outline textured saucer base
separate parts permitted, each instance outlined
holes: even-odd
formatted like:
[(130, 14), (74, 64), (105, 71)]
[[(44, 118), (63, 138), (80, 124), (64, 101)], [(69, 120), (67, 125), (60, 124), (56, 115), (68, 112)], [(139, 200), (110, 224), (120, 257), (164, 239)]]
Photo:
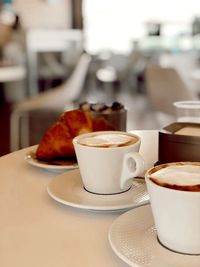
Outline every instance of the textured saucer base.
[(116, 255), (120, 257), (123, 261), (132, 266), (143, 267), (176, 267), (174, 266), (183, 267), (195, 267), (200, 266), (200, 256), (188, 255), (177, 253), (167, 249), (158, 242), (157, 237), (157, 233), (155, 228), (152, 214), (151, 210), (150, 205), (146, 205), (129, 211), (123, 214), (116, 219), (111, 226), (109, 232), (109, 241), (112, 248)]

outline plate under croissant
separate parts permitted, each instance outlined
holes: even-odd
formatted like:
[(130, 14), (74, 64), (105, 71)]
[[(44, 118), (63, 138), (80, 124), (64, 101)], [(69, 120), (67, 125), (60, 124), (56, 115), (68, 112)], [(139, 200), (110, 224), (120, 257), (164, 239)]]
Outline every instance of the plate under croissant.
[(38, 160), (35, 153), (36, 149), (31, 149), (33, 150), (28, 151), (25, 157), (26, 162), (31, 165), (36, 167), (41, 168), (48, 171), (57, 173), (61, 173), (68, 170), (77, 169), (78, 167), (77, 161), (73, 160), (60, 160), (44, 161)]

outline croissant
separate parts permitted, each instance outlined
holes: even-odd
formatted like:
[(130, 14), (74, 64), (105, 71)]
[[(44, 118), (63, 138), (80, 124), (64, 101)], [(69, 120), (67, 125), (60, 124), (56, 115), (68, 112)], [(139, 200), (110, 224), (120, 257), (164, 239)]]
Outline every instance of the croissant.
[(72, 143), (72, 139), (76, 136), (81, 134), (90, 132), (94, 131), (107, 130), (114, 130), (114, 128), (109, 124), (103, 118), (95, 119), (87, 112), (80, 110), (74, 110), (63, 113), (56, 123), (51, 126), (46, 132), (42, 138), (38, 146), (36, 151), (36, 155), (37, 159), (46, 161), (55, 159), (70, 158), (75, 158), (75, 153), (74, 148)]

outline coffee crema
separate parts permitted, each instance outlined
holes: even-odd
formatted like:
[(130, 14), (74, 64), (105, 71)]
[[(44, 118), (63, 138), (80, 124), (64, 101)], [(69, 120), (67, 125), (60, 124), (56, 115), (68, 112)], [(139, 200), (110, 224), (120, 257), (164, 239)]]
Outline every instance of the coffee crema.
[(95, 134), (81, 138), (80, 138), (78, 142), (79, 144), (91, 147), (107, 148), (118, 147), (127, 146), (136, 143), (139, 139), (136, 137), (131, 135), (119, 133), (107, 133), (97, 134), (98, 133)]
[(178, 165), (167, 165), (160, 168), (156, 171), (150, 174), (150, 180), (159, 185), (165, 187), (178, 190), (200, 192), (200, 164), (198, 165), (182, 164)]

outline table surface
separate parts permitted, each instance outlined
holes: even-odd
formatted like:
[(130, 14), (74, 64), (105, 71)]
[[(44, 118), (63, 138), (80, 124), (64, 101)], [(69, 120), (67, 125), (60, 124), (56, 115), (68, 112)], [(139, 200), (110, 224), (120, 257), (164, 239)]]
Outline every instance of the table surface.
[[(57, 174), (48, 172), (30, 165), (23, 159), (29, 147), (9, 154), (0, 158), (0, 212), (1, 216), (0, 223), (0, 266), (5, 267), (55, 267), (78, 266), (97, 267), (110, 266), (108, 267), (128, 266), (114, 254), (110, 246), (108, 239), (108, 234), (109, 228), (112, 223), (122, 212), (101, 212), (89, 211), (71, 207), (58, 203), (49, 196), (46, 189), (51, 180)], [(146, 166), (150, 167), (157, 159), (158, 131), (132, 131), (141, 136), (142, 144), (140, 151), (146, 161)]]

